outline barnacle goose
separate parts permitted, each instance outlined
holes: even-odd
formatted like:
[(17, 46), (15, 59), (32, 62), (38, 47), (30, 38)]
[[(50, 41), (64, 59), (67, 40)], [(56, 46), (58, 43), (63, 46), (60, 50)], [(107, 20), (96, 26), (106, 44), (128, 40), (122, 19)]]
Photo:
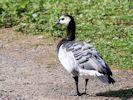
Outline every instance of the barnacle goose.
[[(59, 60), (66, 70), (71, 74), (75, 81), (76, 87), (76, 94), (74, 94), (79, 96), (83, 94), (86, 94), (88, 78), (89, 75), (94, 76), (100, 79), (102, 82), (110, 84), (112, 83), (112, 85), (115, 81), (112, 77), (111, 78), (112, 74), (111, 70), (107, 64), (103, 59), (100, 53), (91, 45), (85, 42), (79, 42), (75, 41), (75, 30), (76, 28), (74, 19), (71, 15), (65, 14), (63, 15), (62, 15), (56, 23), (57, 25), (62, 24), (66, 25), (67, 30), (67, 34), (65, 38), (64, 38), (58, 43), (57, 48), (57, 52)], [(82, 93), (79, 92), (78, 85), (78, 78), (79, 76), (83, 76), (85, 79), (85, 91)]]

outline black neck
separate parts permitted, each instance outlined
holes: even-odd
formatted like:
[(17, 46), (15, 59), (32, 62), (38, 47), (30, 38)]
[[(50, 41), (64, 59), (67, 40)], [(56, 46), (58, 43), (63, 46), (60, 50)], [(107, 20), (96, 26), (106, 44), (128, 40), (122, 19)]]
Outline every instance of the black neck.
[(75, 28), (76, 30), (74, 19), (73, 21), (72, 19), (67, 27), (67, 34), (66, 39), (69, 41), (73, 41), (75, 38)]

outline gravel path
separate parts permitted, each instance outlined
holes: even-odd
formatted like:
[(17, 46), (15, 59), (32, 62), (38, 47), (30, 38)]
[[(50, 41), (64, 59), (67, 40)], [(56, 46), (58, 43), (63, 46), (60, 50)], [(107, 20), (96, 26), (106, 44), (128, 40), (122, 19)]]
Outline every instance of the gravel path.
[[(121, 70), (115, 69), (113, 70), (114, 76), (116, 83), (113, 85), (108, 86), (100, 82), (98, 79), (94, 78), (90, 78), (88, 84), (88, 89), (87, 93), (90, 95), (84, 95), (80, 97), (76, 96), (69, 96), (70, 93), (75, 91), (75, 85), (73, 80), (71, 77), (64, 69), (59, 63), (59, 62), (56, 57), (56, 53), (55, 48), (56, 48), (57, 40), (54, 40), (46, 38), (42, 36), (37, 36), (23, 35), (20, 33), (16, 33), (10, 29), (0, 29), (0, 100), (82, 100), (133, 100), (133, 71), (127, 70)], [(81, 77), (79, 87), (80, 87), (80, 91), (83, 91), (84, 87), (84, 81)]]

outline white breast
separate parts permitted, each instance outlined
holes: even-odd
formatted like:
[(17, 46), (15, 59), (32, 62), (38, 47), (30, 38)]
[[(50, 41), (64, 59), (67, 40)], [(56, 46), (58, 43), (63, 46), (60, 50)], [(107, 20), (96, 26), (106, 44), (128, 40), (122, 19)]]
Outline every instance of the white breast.
[(75, 60), (72, 52), (70, 51), (66, 51), (66, 49), (61, 46), (59, 49), (58, 56), (59, 59), (61, 63), (64, 67), (69, 73), (72, 73), (73, 70), (77, 70), (77, 64), (76, 60)]

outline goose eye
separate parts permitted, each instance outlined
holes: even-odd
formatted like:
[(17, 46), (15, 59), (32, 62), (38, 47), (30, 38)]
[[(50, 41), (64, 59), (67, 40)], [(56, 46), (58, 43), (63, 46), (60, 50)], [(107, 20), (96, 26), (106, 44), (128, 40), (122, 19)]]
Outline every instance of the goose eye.
[(64, 20), (64, 18), (60, 19), (63, 20)]

